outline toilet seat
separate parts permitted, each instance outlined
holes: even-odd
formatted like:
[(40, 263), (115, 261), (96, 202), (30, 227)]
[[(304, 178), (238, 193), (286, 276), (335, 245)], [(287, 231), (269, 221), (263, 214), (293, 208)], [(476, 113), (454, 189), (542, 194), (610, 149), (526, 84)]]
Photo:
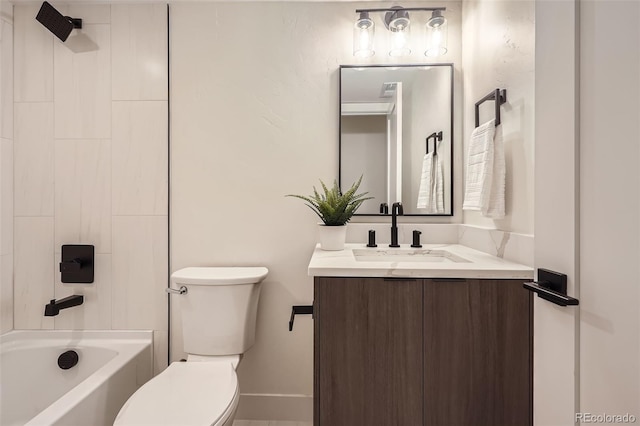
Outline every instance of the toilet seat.
[(144, 385), (132, 395), (122, 408), (116, 418), (114, 425), (204, 425), (219, 426), (224, 425), (236, 409), (239, 397), (237, 376), (233, 365), (227, 361), (213, 361), (209, 362), (174, 362), (167, 369)]

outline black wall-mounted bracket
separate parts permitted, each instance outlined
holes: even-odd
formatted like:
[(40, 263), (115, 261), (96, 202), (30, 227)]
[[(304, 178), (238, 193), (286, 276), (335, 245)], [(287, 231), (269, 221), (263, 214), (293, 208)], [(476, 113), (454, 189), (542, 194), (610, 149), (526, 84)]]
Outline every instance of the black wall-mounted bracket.
[(498, 88), (491, 92), (475, 103), (475, 126), (476, 128), (480, 126), (479, 115), (479, 106), (483, 103), (487, 101), (495, 101), (494, 107), (495, 119), (495, 126), (501, 125), (500, 106), (507, 102), (507, 94), (506, 89), (500, 89)]
[(62, 245), (60, 266), (61, 280), (64, 283), (94, 283), (94, 245)]
[(434, 149), (434, 154), (437, 154), (437, 144), (438, 142), (443, 140), (443, 133), (444, 132), (440, 131), (439, 132), (435, 132), (428, 136), (427, 135), (426, 142), (426, 152), (428, 155), (429, 151), (429, 142), (432, 138), (433, 139)]
[(74, 29), (82, 29), (83, 27), (83, 22), (81, 18), (73, 18), (69, 16), (65, 16), (65, 18), (69, 20), (69, 21), (73, 26)]
[(313, 315), (313, 305), (293, 305), (292, 308), (291, 315), (289, 323), (289, 331), (293, 331), (294, 320), (296, 315)]
[(560, 306), (566, 306), (570, 305), (574, 306), (579, 304), (579, 300), (567, 295), (567, 275), (545, 269), (539, 267), (538, 272), (538, 282), (529, 282), (523, 283), (523, 287), (528, 290), (535, 292), (540, 297), (544, 299)]

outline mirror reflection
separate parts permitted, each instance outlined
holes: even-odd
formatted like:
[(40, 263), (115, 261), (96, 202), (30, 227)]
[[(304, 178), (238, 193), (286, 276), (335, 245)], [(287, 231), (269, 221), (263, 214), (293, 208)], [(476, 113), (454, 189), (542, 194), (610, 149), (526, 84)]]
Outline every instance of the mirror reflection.
[(389, 214), (392, 204), (398, 201), (403, 203), (405, 215), (452, 215), (453, 101), (453, 68), (451, 64), (376, 66), (341, 66), (340, 121), (340, 183), (343, 191), (364, 174), (361, 189), (374, 198), (365, 202), (358, 211), (358, 215), (370, 215)]

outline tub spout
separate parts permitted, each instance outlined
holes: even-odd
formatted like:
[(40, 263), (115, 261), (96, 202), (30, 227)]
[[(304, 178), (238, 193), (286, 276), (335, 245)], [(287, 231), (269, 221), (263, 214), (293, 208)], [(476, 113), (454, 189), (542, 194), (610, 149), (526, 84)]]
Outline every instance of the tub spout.
[(73, 295), (62, 299), (57, 300), (52, 299), (49, 304), (45, 305), (45, 309), (44, 316), (55, 316), (59, 314), (60, 310), (83, 304), (83, 295)]

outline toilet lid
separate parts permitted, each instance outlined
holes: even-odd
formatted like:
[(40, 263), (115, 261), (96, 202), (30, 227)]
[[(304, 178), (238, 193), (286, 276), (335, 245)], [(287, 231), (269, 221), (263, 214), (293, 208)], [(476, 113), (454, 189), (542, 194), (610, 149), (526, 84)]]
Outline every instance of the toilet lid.
[(205, 286), (216, 285), (256, 284), (262, 281), (268, 273), (267, 267), (187, 267), (174, 272), (171, 276), (171, 282), (175, 284), (201, 285)]
[(132, 395), (119, 412), (114, 425), (213, 425), (224, 417), (237, 396), (238, 389), (236, 372), (231, 364), (224, 362), (174, 362), (160, 374), (148, 382)]

